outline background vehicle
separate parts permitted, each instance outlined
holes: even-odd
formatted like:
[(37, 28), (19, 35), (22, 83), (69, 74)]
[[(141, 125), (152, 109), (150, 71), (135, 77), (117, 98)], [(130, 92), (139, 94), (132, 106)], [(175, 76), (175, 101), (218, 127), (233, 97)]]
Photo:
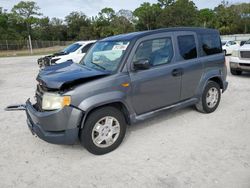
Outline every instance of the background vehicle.
[(223, 50), (225, 55), (229, 55), (233, 53), (232, 52), (238, 48), (239, 48), (240, 45), (238, 44), (234, 41), (222, 41), (222, 48)]
[(245, 41), (240, 41), (240, 46), (243, 46), (244, 45), (246, 41), (244, 40)]
[(211, 113), (215, 111), (219, 104), (222, 93), (227, 89), (225, 57), (222, 52), (220, 36), (218, 30), (198, 28), (171, 28), (150, 31), (138, 32), (114, 36), (98, 41), (88, 52), (79, 64), (68, 62), (46, 68), (40, 72), (37, 78), (38, 83), (36, 95), (36, 104), (31, 104), (29, 100), (26, 102), (27, 122), (31, 131), (47, 142), (59, 144), (73, 144), (79, 136), (83, 146), (92, 153), (100, 155), (114, 150), (120, 145), (125, 135), (127, 125), (149, 118), (164, 111), (176, 110), (188, 106), (195, 105), (198, 111), (205, 113)]
[(232, 56), (230, 58), (230, 70), (233, 75), (240, 75), (244, 71), (250, 72), (250, 40), (246, 41), (248, 42), (245, 42), (243, 46), (242, 46), (238, 49), (233, 51)]
[(54, 64), (58, 64), (71, 60), (75, 63), (79, 63), (80, 61), (84, 56), (88, 50), (96, 41), (92, 40), (94, 41), (79, 41), (70, 45), (61, 51), (57, 53), (43, 57), (38, 59), (38, 63), (40, 67), (42, 67), (49, 66)]

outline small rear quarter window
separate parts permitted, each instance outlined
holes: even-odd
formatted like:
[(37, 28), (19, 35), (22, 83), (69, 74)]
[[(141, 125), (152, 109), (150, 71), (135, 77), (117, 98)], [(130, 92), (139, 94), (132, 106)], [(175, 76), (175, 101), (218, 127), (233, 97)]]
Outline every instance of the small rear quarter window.
[(201, 34), (201, 38), (202, 52), (202, 56), (212, 55), (215, 54), (222, 53), (221, 41), (219, 35), (215, 34)]

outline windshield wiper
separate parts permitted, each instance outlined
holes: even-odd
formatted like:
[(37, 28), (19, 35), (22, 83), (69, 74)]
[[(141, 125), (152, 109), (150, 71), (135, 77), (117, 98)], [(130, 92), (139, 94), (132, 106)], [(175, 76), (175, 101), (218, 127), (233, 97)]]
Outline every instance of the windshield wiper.
[(92, 62), (91, 63), (100, 68), (104, 70), (106, 70), (106, 68), (96, 63)]

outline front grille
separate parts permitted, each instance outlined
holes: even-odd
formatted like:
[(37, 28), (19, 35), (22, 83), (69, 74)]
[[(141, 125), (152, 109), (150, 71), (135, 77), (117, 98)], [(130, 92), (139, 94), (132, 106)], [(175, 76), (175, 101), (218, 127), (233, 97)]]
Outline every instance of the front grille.
[(250, 64), (244, 63), (240, 63), (240, 66), (245, 66), (250, 67)]
[(240, 51), (241, 58), (245, 58), (250, 59), (250, 51)]

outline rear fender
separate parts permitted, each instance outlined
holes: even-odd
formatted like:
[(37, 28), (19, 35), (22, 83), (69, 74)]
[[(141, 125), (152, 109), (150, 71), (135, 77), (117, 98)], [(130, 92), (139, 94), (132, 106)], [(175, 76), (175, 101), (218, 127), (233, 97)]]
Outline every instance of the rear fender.
[(213, 79), (214, 78), (218, 78), (223, 85), (222, 72), (221, 70), (212, 70), (208, 72), (203, 75), (198, 87), (196, 93), (196, 95), (199, 99), (202, 94), (209, 80)]

